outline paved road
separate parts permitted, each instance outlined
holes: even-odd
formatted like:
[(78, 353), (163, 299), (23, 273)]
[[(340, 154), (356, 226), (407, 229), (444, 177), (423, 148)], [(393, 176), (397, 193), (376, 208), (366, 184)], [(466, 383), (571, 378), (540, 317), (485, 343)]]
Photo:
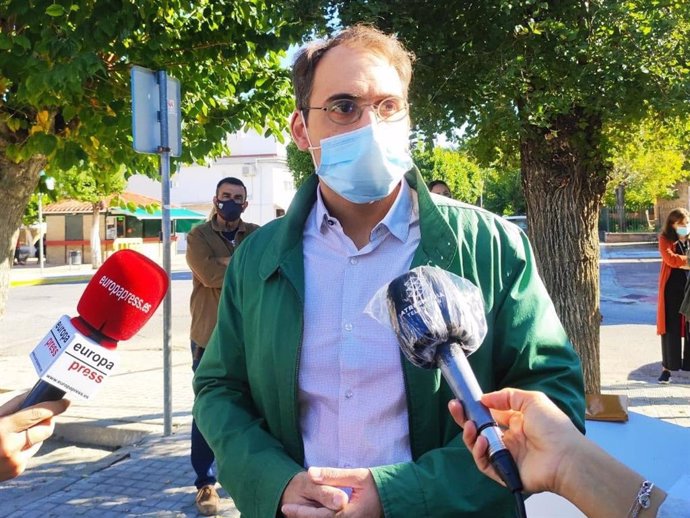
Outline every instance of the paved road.
[(600, 273), (601, 310), (603, 318), (602, 324), (607, 326), (618, 324), (647, 325), (654, 325), (656, 321), (657, 288), (660, 263), (659, 255), (655, 245), (640, 245), (635, 247), (619, 245), (615, 246), (602, 246)]
[[(192, 471), (188, 461), (190, 410), (192, 403), (190, 363), (188, 345), (188, 299), (191, 288), (188, 272), (175, 273), (172, 285), (173, 309), (173, 436), (162, 438), (162, 313), (158, 312), (136, 337), (120, 346), (122, 363), (118, 374), (111, 378), (93, 404), (75, 402), (61, 421), (57, 436), (68, 437), (68, 442), (52, 442), (34, 459), (31, 469), (22, 477), (0, 485), (0, 516), (31, 518), (78, 516), (101, 518), (128, 516), (187, 517), (196, 515), (193, 502)], [(602, 385), (605, 392), (629, 395), (632, 410), (690, 428), (690, 373), (678, 373), (670, 386), (656, 384), (659, 368), (659, 340), (653, 327), (658, 269), (658, 254), (652, 246), (638, 247), (603, 247), (602, 253), (601, 283), (603, 324), (601, 328)], [(0, 347), (0, 391), (28, 387), (34, 382), (34, 374), (27, 354), (62, 313), (74, 314), (83, 284), (19, 287), (11, 289), (7, 316), (1, 322), (4, 340)], [(225, 497), (221, 516), (233, 518), (239, 515), (231, 500)]]

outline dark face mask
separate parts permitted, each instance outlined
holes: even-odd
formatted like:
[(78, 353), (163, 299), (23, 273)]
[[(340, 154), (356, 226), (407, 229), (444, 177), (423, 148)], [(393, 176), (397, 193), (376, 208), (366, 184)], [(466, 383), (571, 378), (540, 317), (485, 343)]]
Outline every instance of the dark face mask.
[(217, 205), (217, 210), (220, 215), (224, 220), (229, 222), (238, 220), (240, 216), (243, 211), (243, 204), (239, 204), (232, 200), (228, 200), (224, 201), (218, 201), (216, 207)]

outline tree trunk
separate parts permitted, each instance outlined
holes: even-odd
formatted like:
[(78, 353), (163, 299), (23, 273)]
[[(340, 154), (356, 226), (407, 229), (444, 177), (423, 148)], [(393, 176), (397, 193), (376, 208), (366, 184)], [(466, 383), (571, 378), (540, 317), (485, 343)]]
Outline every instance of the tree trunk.
[(601, 122), (600, 118), (575, 108), (570, 114), (560, 117), (547, 129), (526, 125), (521, 135), (521, 169), (531, 238), (540, 272), (563, 325), (582, 361), (586, 392), (600, 393), (600, 361), (599, 344), (600, 322), (598, 214), (601, 200), (605, 191), (607, 171), (600, 154)]
[(92, 223), (90, 235), (91, 259), (92, 269), (98, 269), (102, 263), (101, 252), (100, 229), (100, 211), (102, 204), (101, 200), (92, 204)]
[(10, 270), (13, 264), (16, 232), (21, 223), (23, 215), (31, 195), (34, 191), (39, 179), (39, 174), (46, 164), (46, 160), (42, 157), (37, 157), (18, 164), (7, 160), (3, 151), (6, 143), (0, 140), (0, 192), (3, 198), (0, 204), (0, 318), (4, 315), (9, 292)]

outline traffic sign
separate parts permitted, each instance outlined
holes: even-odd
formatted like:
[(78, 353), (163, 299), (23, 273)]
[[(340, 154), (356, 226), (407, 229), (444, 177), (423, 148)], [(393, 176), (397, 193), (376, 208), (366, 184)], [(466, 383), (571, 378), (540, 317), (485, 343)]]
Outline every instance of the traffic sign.
[[(160, 152), (161, 142), (160, 111), (160, 86), (158, 82), (156, 72), (140, 66), (133, 66), (131, 70), (132, 116), (133, 146), (136, 151), (142, 153), (156, 154)], [(167, 76), (167, 100), (168, 142), (171, 156), (179, 157), (181, 153), (181, 115), (180, 106), (181, 90), (180, 83), (177, 79)]]

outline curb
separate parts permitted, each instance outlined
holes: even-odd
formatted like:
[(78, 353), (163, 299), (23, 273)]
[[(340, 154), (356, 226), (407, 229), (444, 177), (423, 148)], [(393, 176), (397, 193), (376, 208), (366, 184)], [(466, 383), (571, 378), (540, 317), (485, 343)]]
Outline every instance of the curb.
[[(58, 440), (96, 448), (119, 449), (135, 445), (149, 438), (158, 436), (163, 437), (163, 424), (137, 421), (126, 421), (115, 419), (81, 418), (77, 417), (60, 417), (55, 422), (53, 437)], [(179, 417), (172, 424), (172, 434), (176, 433), (181, 429), (192, 426), (191, 410), (187, 419)]]
[(123, 423), (112, 420), (108, 421), (99, 421), (98, 425), (86, 420), (81, 422), (77, 421), (62, 422), (56, 421), (53, 436), (58, 440), (100, 448), (113, 448), (117, 449), (139, 443), (145, 438), (153, 434), (159, 433), (161, 426), (151, 426), (143, 430), (141, 425), (129, 426)]
[(35, 278), (10, 281), (10, 287), (21, 287), (41, 285), (62, 284), (70, 284), (86, 282), (91, 279), (93, 274), (85, 274), (81, 275), (53, 277)]
[[(71, 275), (53, 275), (42, 277), (35, 277), (20, 279), (10, 280), (9, 287), (27, 287), (41, 285), (72, 284), (76, 284), (88, 282), (98, 270), (93, 271), (88, 273)], [(170, 271), (171, 277), (178, 275), (192, 274), (191, 273), (190, 269), (180, 268), (175, 268)]]

